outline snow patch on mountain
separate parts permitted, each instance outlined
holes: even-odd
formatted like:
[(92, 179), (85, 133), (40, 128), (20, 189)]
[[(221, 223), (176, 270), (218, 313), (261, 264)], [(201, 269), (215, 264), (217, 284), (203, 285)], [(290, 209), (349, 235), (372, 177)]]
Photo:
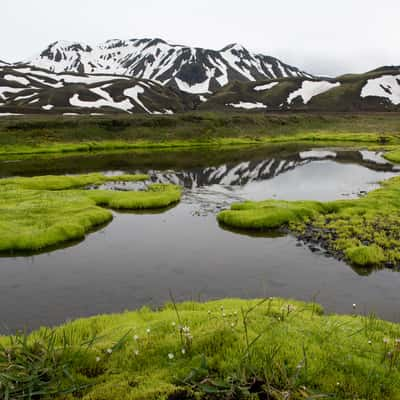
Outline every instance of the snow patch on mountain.
[(211, 93), (209, 90), (210, 78), (206, 79), (204, 82), (192, 85), (190, 85), (178, 78), (175, 78), (176, 84), (177, 82), (178, 87), (181, 91), (193, 94), (202, 94)]
[(363, 98), (371, 96), (386, 98), (394, 105), (400, 105), (400, 75), (385, 75), (378, 78), (373, 79), (369, 79), (361, 91), (361, 97)]
[(280, 83), (278, 82), (273, 82), (263, 85), (255, 86), (254, 89), (256, 91), (265, 91), (271, 89)]
[(53, 109), (54, 107), (54, 105), (49, 104), (47, 105), (42, 106), (42, 110), (43, 109), (47, 111), (49, 111)]
[(9, 94), (13, 94), (18, 93), (26, 89), (24, 88), (18, 88), (10, 87), (4, 86), (6, 87), (0, 87), (0, 100), (2, 99), (4, 100), (8, 98), (9, 96)]
[(241, 101), (237, 103), (230, 103), (226, 105), (229, 106), (236, 108), (249, 109), (256, 109), (267, 108), (267, 105), (264, 104), (259, 102), (254, 103), (248, 102), (243, 102)]
[(124, 95), (131, 98), (145, 110), (146, 112), (151, 113), (151, 112), (143, 103), (139, 98), (139, 94), (143, 94), (145, 92), (144, 88), (138, 85), (135, 86), (124, 90)]
[(302, 98), (304, 104), (307, 104), (313, 97), (321, 94), (341, 85), (339, 81), (334, 83), (327, 81), (303, 81), (301, 88), (300, 88), (293, 92), (289, 94), (287, 101), (288, 105), (292, 103), (292, 101), (298, 97)]
[(120, 102), (116, 102), (110, 97), (104, 96), (108, 98), (102, 98), (95, 101), (84, 101), (79, 98), (79, 94), (75, 93), (70, 100), (70, 104), (75, 107), (86, 108), (96, 108), (109, 107), (126, 111), (130, 110), (132, 108), (132, 104), (127, 100)]
[(29, 80), (25, 78), (20, 76), (16, 76), (8, 74), (4, 76), (5, 81), (6, 80), (13, 81), (19, 83), (23, 85), (29, 85), (30, 81)]

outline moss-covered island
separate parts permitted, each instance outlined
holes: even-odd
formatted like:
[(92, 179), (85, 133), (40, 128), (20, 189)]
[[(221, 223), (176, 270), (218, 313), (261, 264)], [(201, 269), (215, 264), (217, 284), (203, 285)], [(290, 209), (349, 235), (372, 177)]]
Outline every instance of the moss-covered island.
[(289, 201), (269, 200), (258, 202), (249, 201), (232, 205), (230, 210), (221, 211), (218, 216), (219, 222), (233, 228), (260, 230), (278, 229), (287, 227), (299, 237), (308, 241), (313, 241), (321, 245), (340, 258), (344, 257), (348, 262), (360, 266), (379, 266), (398, 267), (400, 263), (400, 177), (395, 177), (382, 183), (382, 187), (369, 193), (365, 196), (354, 200), (340, 200), (328, 202), (306, 201)]
[(400, 399), (400, 325), (378, 320), (372, 317), (325, 315), (319, 305), (273, 298), (262, 300), (247, 300), (229, 299), (204, 303), (170, 304), (155, 312), (145, 308), (138, 311), (78, 320), (52, 330), (42, 329), (31, 334), (0, 338), (0, 397), (6, 400), (21, 398), (28, 399), (43, 398), (95, 400), (248, 399)]
[(147, 175), (133, 175), (107, 176), (100, 174), (88, 174), (75, 176), (45, 176), (29, 178), (23, 178), (19, 177), (0, 180), (0, 252), (39, 251), (50, 246), (56, 246), (68, 241), (82, 239), (91, 229), (110, 221), (113, 217), (111, 212), (105, 208), (133, 210), (163, 208), (180, 201), (181, 190), (178, 186), (155, 184), (149, 185), (147, 191), (84, 190), (85, 186), (117, 181), (142, 181), (148, 179)]

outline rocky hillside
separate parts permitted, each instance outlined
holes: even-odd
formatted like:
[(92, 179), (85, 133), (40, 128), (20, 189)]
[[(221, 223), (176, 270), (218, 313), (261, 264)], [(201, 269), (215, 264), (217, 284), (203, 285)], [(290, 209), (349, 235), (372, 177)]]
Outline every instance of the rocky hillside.
[(230, 45), (218, 51), (214, 50), (177, 45), (172, 45), (160, 39), (142, 39), (122, 40), (114, 39), (93, 47), (82, 43), (56, 42), (50, 45), (41, 53), (25, 62), (32, 66), (59, 73), (64, 72), (99, 74), (113, 74), (151, 80), (174, 89), (193, 94), (208, 94), (233, 81), (249, 82), (261, 80), (289, 77), (310, 77), (312, 76), (273, 57), (254, 53), (237, 44)]
[(218, 110), (222, 111), (235, 110), (284, 111), (400, 111), (400, 67), (383, 67), (363, 74), (344, 75), (333, 79), (301, 78), (288, 78), (250, 82), (233, 82), (219, 90), (204, 103), (198, 107), (203, 110)]
[(21, 114), (91, 114), (128, 113), (170, 114), (192, 110), (215, 111), (246, 111), (269, 112), (306, 111), (335, 112), (381, 111), (400, 111), (400, 67), (383, 67), (360, 75), (346, 75), (334, 78), (289, 77), (248, 82), (234, 81), (218, 89), (214, 94), (204, 95), (193, 94), (143, 78), (137, 79), (126, 75), (58, 73), (25, 65), (14, 66), (8, 65), (0, 66), (0, 115)]
[(184, 111), (187, 107), (194, 108), (190, 96), (163, 86), (150, 80), (133, 78), (125, 76), (107, 75), (93, 75), (64, 73), (58, 74), (44, 70), (26, 66), (16, 67), (2, 66), (0, 70), (0, 115), (41, 113), (50, 114), (83, 114), (114, 113), (118, 112), (132, 113), (170, 114)]

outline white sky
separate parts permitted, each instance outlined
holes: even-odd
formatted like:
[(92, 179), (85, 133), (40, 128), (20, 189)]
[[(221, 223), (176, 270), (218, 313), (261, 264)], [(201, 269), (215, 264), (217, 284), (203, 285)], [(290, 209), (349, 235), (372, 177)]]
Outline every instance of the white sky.
[(400, 0), (246, 0), (41, 0), (0, 0), (0, 59), (11, 62), (25, 59), (43, 50), (49, 44), (57, 40), (81, 41), (93, 45), (112, 38), (128, 39), (132, 38), (159, 37), (172, 43), (219, 49), (230, 43), (237, 42), (252, 50), (279, 58), (283, 61), (315, 74), (337, 75), (348, 72), (362, 72), (384, 65), (400, 65), (399, 43), (400, 33)]

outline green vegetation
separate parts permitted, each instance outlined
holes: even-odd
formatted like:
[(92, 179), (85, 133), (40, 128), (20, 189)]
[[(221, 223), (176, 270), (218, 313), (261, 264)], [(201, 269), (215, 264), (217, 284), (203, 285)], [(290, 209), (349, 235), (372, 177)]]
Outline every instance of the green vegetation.
[(82, 239), (89, 231), (98, 226), (108, 222), (112, 219), (112, 212), (101, 207), (108, 207), (116, 209), (152, 209), (166, 207), (179, 201), (181, 194), (180, 188), (173, 185), (150, 185), (147, 191), (137, 191), (123, 192), (103, 190), (93, 190), (75, 189), (89, 185), (95, 185), (112, 181), (135, 181), (148, 179), (146, 175), (126, 175), (110, 177), (99, 174), (90, 174), (77, 176), (48, 176), (29, 178), (12, 178), (0, 180), (0, 252), (31, 251), (39, 251), (50, 246), (56, 246), (68, 241)]
[(378, 320), (373, 317), (324, 315), (319, 305), (273, 298), (264, 300), (247, 300), (229, 299), (204, 303), (169, 304), (156, 313), (144, 307), (140, 311), (78, 320), (52, 330), (42, 329), (31, 334), (0, 338), (0, 397), (6, 400), (13, 399), (55, 398), (60, 400), (171, 399), (307, 399), (328, 397), (335, 399), (400, 399), (400, 325)]
[(91, 173), (91, 174), (68, 176), (40, 176), (27, 178), (19, 177), (4, 179), (0, 180), (0, 186), (15, 185), (22, 189), (43, 190), (64, 190), (84, 187), (90, 185), (99, 185), (108, 182), (127, 182), (144, 181), (148, 179), (149, 175), (131, 175), (127, 174), (115, 176), (108, 176), (97, 173)]
[(395, 149), (388, 152), (384, 155), (385, 158), (390, 161), (396, 163), (400, 163), (400, 150), (399, 148), (395, 148)]
[(293, 202), (274, 200), (267, 200), (260, 202), (253, 202), (247, 201), (243, 203), (237, 203), (232, 205), (230, 210), (223, 211), (218, 214), (218, 221), (230, 227), (241, 229), (250, 229), (261, 230), (276, 229), (293, 222), (302, 222), (316, 216), (320, 213), (326, 211), (323, 203), (308, 201), (301, 201)]
[(382, 183), (382, 188), (374, 191), (359, 199), (351, 200), (341, 200), (329, 202), (303, 201), (284, 201), (270, 200), (259, 202), (247, 202), (232, 205), (231, 210), (222, 211), (218, 216), (219, 222), (233, 228), (244, 229), (266, 230), (287, 227), (306, 240), (315, 239), (337, 255), (344, 256), (350, 263), (361, 266), (379, 266), (383, 264), (392, 267), (400, 264), (400, 178), (396, 177)]
[(68, 117), (46, 116), (11, 118), (3, 118), (0, 122), (0, 155), (75, 152), (111, 151), (121, 149), (138, 149), (159, 148), (170, 149), (186, 147), (218, 146), (302, 141), (365, 142), (389, 144), (400, 143), (399, 134), (399, 115), (395, 113), (377, 114), (276, 114), (278, 115), (235, 113), (230, 114), (197, 112), (170, 116), (136, 116)]

